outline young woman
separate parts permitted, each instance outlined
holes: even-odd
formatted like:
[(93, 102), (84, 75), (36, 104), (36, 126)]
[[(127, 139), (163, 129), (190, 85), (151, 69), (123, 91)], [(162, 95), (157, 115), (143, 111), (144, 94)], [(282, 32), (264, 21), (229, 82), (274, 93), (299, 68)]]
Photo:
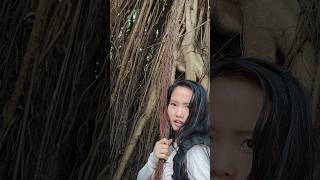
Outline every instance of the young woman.
[(201, 85), (195, 82), (188, 80), (179, 80), (169, 87), (167, 95), (167, 111), (172, 131), (169, 139), (164, 138), (156, 142), (153, 152), (150, 155), (148, 161), (140, 171), (137, 177), (138, 180), (153, 179), (158, 162), (161, 160), (165, 161), (163, 169), (162, 179), (165, 180), (172, 180), (170, 179), (181, 180), (187, 179), (194, 180), (209, 180), (210, 176), (210, 160), (209, 155), (210, 151), (209, 146), (209, 125), (210, 121), (208, 117), (208, 104), (207, 93)]
[(314, 135), (312, 127), (310, 107), (307, 94), (290, 74), (279, 67), (266, 62), (251, 58), (241, 58), (239, 59), (221, 59), (212, 64), (211, 75), (211, 93), (210, 95), (213, 138), (212, 146), (213, 150), (211, 162), (211, 175), (214, 179), (251, 180), (311, 180), (320, 179), (319, 174), (317, 140)]

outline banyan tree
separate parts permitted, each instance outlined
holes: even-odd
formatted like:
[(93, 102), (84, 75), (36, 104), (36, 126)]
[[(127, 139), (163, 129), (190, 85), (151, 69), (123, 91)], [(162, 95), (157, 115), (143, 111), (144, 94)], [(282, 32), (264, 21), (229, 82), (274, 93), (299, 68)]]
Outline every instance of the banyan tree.
[(258, 0), (253, 1), (247, 0), (237, 0), (233, 1), (215, 0), (211, 3), (211, 7), (213, 30), (211, 36), (213, 39), (211, 47), (212, 50), (211, 59), (219, 58), (219, 56), (244, 56), (255, 57), (278, 64), (293, 74), (310, 94), (312, 101), (312, 115), (313, 121), (318, 128), (320, 124), (319, 109), (320, 62), (319, 64), (320, 40), (320, 23), (318, 19), (320, 18), (320, 2), (316, 0), (268, 0), (270, 1)]
[(110, 156), (111, 167), (106, 167), (106, 171), (113, 175), (113, 179), (119, 179), (123, 177), (135, 177), (138, 171), (144, 164), (153, 147), (154, 142), (160, 137), (167, 137), (168, 130), (165, 111), (167, 86), (178, 78), (196, 80), (202, 83), (204, 87), (209, 88), (208, 70), (209, 64), (209, 24), (209, 1), (203, 0), (151, 1), (122, 2), (116, 1), (111, 1), (111, 45), (111, 70), (115, 72), (111, 74), (111, 94), (109, 114), (109, 133), (108, 138), (111, 149)]
[(1, 179), (113, 179), (135, 179), (140, 168), (144, 165), (155, 143), (159, 138), (167, 136), (169, 128), (166, 119), (166, 88), (176, 79), (189, 79), (199, 81), (209, 91), (209, 63), (222, 56), (252, 56), (273, 62), (289, 70), (305, 87), (311, 93), (313, 109), (312, 113), (315, 127), (319, 127), (319, 85), (320, 70), (319, 66), (320, 4), (319, 0), (229, 0), (174, 0), (136, 0), (132, 1), (114, 0), (108, 2), (101, 0), (48, 0), (36, 1), (30, 0), (18, 1), (2, 0), (0, 7), (0, 174)]

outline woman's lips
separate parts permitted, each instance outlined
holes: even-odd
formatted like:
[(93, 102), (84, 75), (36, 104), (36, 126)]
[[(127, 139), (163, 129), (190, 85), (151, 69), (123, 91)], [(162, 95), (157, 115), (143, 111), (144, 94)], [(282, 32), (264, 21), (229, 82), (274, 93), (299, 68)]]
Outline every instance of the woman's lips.
[(174, 120), (174, 122), (177, 127), (180, 127), (184, 124), (182, 122), (178, 120)]

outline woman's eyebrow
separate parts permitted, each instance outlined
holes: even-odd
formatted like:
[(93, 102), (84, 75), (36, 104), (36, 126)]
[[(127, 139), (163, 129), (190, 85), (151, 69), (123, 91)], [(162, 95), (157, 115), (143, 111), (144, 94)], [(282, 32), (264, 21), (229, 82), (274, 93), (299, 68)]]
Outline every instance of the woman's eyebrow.
[[(178, 103), (179, 101), (172, 99), (169, 101), (172, 102)], [(181, 104), (185, 105), (189, 105), (191, 103), (188, 102), (186, 102)]]

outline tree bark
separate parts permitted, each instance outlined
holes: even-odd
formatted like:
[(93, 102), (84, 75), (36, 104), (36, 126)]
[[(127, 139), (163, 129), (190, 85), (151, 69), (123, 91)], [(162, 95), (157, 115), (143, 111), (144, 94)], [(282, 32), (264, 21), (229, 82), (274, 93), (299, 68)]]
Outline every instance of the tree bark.
[(32, 31), (28, 43), (25, 55), (24, 55), (22, 64), (19, 73), (18, 77), (15, 83), (15, 88), (13, 93), (10, 99), (5, 107), (4, 106), (3, 112), (4, 116), (3, 127), (5, 129), (8, 127), (9, 123), (13, 121), (14, 119), (14, 115), (21, 95), (28, 75), (29, 69), (37, 56), (37, 54), (36, 54), (40, 47), (42, 34), (45, 28), (45, 23), (47, 18), (48, 8), (49, 6), (50, 8), (51, 1), (41, 0), (43, 1), (39, 1), (39, 4), (36, 13)]

